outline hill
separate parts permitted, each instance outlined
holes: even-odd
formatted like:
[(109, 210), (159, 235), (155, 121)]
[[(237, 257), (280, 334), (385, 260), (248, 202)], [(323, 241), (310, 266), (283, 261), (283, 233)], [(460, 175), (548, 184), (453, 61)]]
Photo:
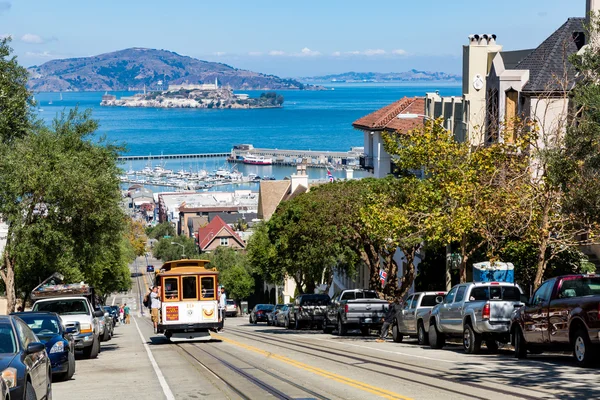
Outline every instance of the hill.
[(351, 83), (366, 82), (421, 82), (436, 81), (461, 82), (461, 76), (459, 75), (440, 72), (420, 71), (412, 68), (412, 70), (403, 72), (377, 73), (379, 72), (349, 72), (338, 74), (300, 78), (304, 82), (310, 83), (317, 82), (321, 83), (326, 82), (347, 82)]
[(293, 79), (283, 79), (278, 77), (235, 68), (221, 63), (204, 61), (178, 54), (170, 51), (141, 48), (132, 48), (90, 57), (54, 60), (29, 68), (30, 75), (29, 88), (38, 91), (85, 91), (126, 90), (130, 88), (141, 89), (144, 85), (149, 89), (158, 87), (159, 81), (163, 81), (163, 85), (184, 83), (213, 83), (218, 78), (219, 85), (248, 90), (253, 89), (267, 90), (290, 89), (316, 89), (312, 86), (307, 86)]

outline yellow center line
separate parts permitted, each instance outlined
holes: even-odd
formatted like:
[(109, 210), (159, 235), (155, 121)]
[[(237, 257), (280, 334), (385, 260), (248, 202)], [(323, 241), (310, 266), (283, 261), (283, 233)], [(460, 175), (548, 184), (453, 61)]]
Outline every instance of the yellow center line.
[(219, 339), (225, 342), (265, 356), (269, 358), (275, 359), (304, 370), (315, 374), (344, 384), (387, 399), (394, 400), (411, 400), (411, 399), (390, 391), (380, 388), (340, 375), (294, 360), (284, 356), (273, 353), (229, 339), (230, 338), (219, 337)]

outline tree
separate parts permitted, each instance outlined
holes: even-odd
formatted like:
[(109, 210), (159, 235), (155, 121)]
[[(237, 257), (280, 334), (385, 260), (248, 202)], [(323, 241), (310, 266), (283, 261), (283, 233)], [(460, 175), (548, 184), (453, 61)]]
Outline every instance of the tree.
[(145, 233), (144, 224), (140, 221), (135, 221), (132, 219), (127, 219), (127, 238), (133, 250), (135, 256), (142, 256), (146, 253), (146, 249), (147, 237)]
[(252, 270), (250, 267), (246, 254), (224, 246), (219, 246), (210, 256), (211, 266), (215, 268), (219, 271), (219, 282), (226, 288), (229, 298), (240, 300), (245, 299), (253, 293), (255, 281), (252, 275)]
[(252, 267), (254, 271), (263, 277), (267, 283), (276, 284), (281, 282), (285, 276), (285, 271), (276, 261), (276, 250), (270, 239), (269, 230), (269, 225), (265, 222), (261, 222), (256, 226), (253, 234), (249, 239), (246, 247), (248, 262)]
[[(7, 221), (9, 229), (3, 264), (0, 274), (7, 287), (9, 310), (14, 308), (17, 289), (26, 294), (43, 279), (54, 272), (62, 272), (70, 281), (85, 280), (102, 294), (111, 289), (126, 289), (129, 285), (129, 273), (122, 243), (127, 220), (119, 205), (120, 199), (117, 158), (121, 148), (92, 139), (97, 125), (88, 112), (81, 113), (76, 109), (58, 116), (51, 127), (37, 126), (27, 135), (12, 139), (11, 144), (0, 146), (0, 213)], [(118, 279), (126, 276), (126, 280)]]
[(26, 86), (28, 75), (27, 69), (19, 65), (15, 56), (11, 56), (12, 50), (9, 45), (11, 37), (0, 39), (0, 142), (6, 144), (10, 143), (14, 139), (23, 137), (30, 131), (33, 125), (37, 123), (34, 118), (32, 109), (35, 105), (33, 99), (32, 93), (28, 90)]
[[(162, 238), (153, 246), (153, 254), (155, 258), (160, 259), (164, 262), (181, 259), (183, 254), (189, 259), (206, 259), (206, 256), (201, 256), (199, 253), (198, 248), (193, 238), (189, 238), (185, 236), (177, 236), (169, 238)], [(173, 242), (180, 245), (176, 245), (172, 244)], [(185, 247), (182, 250), (181, 244)]]
[(149, 238), (158, 239), (168, 236), (172, 237), (176, 235), (175, 227), (169, 222), (163, 222), (151, 227), (147, 227), (146, 232)]

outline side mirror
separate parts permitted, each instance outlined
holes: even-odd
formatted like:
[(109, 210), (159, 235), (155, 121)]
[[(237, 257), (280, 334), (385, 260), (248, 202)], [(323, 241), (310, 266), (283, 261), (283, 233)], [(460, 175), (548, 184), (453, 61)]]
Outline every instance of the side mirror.
[(35, 342), (34, 343), (30, 343), (27, 347), (26, 352), (28, 354), (32, 354), (40, 352), (45, 351), (45, 346), (43, 343)]
[(99, 310), (95, 310), (97, 311), (94, 311), (94, 317), (102, 317), (104, 316), (104, 312)]
[(443, 303), (444, 299), (444, 297), (442, 296), (436, 296), (435, 300), (436, 304), (440, 304)]

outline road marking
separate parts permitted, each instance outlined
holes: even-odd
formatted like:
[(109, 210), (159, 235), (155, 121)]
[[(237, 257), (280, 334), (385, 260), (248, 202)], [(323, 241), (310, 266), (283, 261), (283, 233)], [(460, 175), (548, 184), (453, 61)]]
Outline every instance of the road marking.
[[(439, 359), (435, 358), (411, 354), (380, 349), (372, 347), (365, 346), (348, 343), (342, 343), (345, 345), (362, 348), (370, 350), (373, 350), (381, 352), (388, 353), (410, 357), (419, 358), (439, 362), (444, 362), (454, 364), (458, 363), (457, 362), (450, 360)], [(311, 338), (311, 339), (320, 341), (324, 341), (334, 343), (341, 344), (340, 342), (328, 339)], [(471, 367), (480, 369), (488, 371), (492, 369), (481, 366), (475, 365), (470, 365)]]
[(225, 342), (260, 354), (270, 358), (279, 360), (288, 364), (323, 377), (333, 380), (381, 397), (392, 400), (411, 400), (411, 399), (390, 391), (380, 388), (340, 375), (318, 368), (309, 365), (292, 359), (287, 357), (256, 348), (224, 337), (219, 337), (219, 339)]
[(134, 317), (133, 319), (142, 342), (147, 353), (152, 366), (158, 378), (160, 385), (167, 400), (176, 400), (160, 369), (153, 356), (153, 355), (142, 334), (136, 319)]

